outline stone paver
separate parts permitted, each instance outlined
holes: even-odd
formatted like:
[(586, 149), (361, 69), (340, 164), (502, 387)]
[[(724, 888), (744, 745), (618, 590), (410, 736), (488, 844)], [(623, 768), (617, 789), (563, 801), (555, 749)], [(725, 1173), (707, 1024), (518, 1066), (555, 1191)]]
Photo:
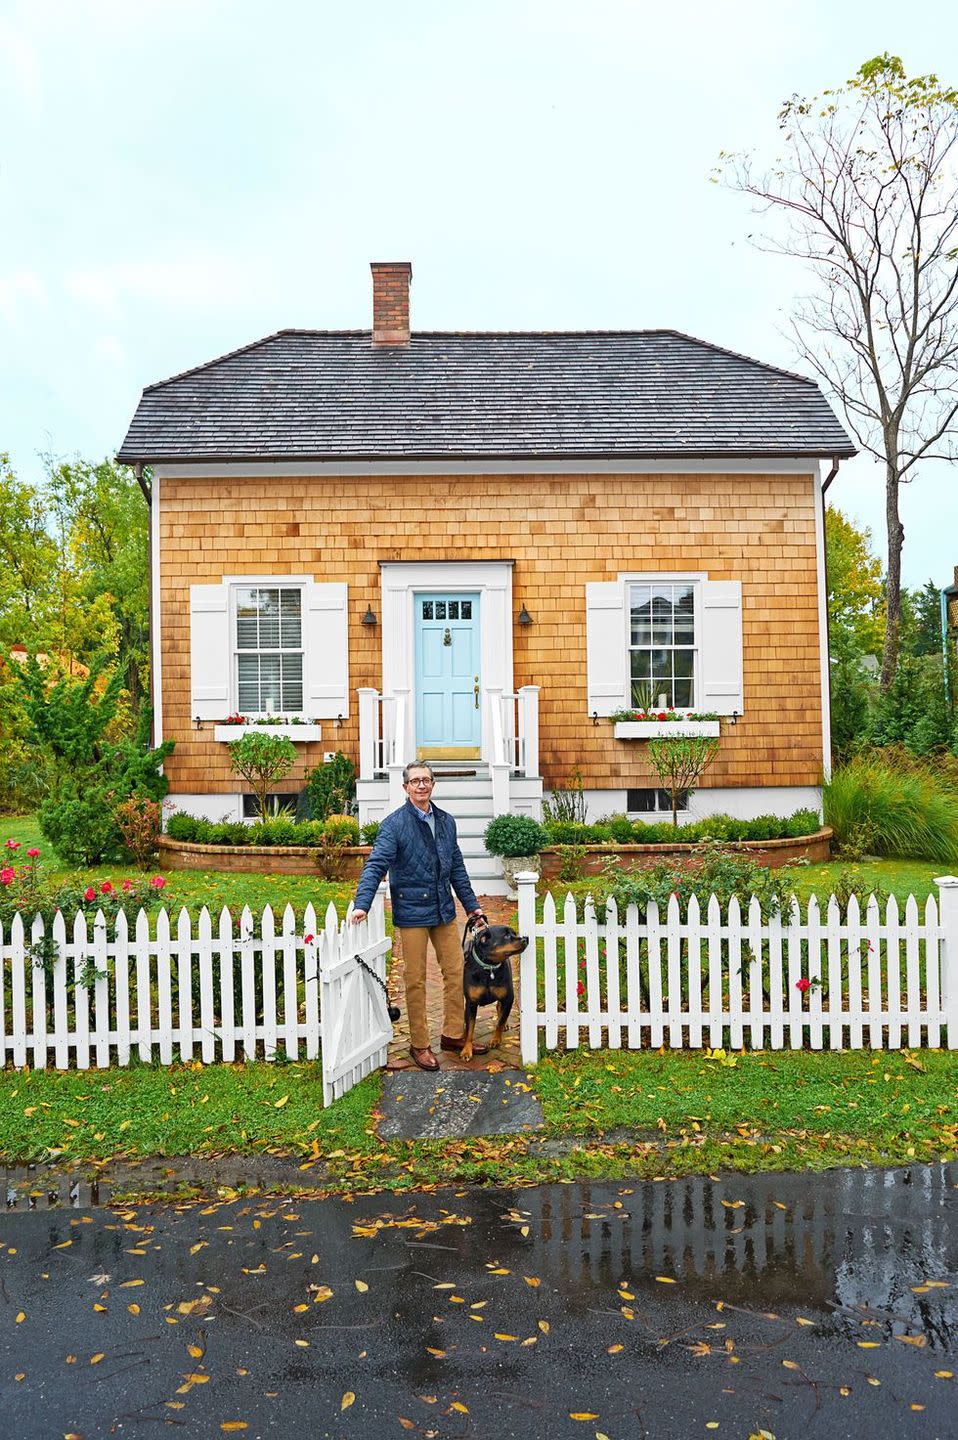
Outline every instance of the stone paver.
[[(519, 957), (513, 962), (515, 1000), (502, 1045), (465, 1063), (457, 1055), (439, 1050), (439, 1039), (442, 1028), (442, 982), (437, 962), (430, 946), (427, 961), (427, 1014), (433, 1048), (443, 1070), (485, 1071), (521, 1067), (518, 1025)], [(409, 1054), (408, 1018), (405, 1003), (401, 940), (396, 932), (389, 981), (390, 999), (400, 1006), (402, 1014), (395, 1026), (386, 1066), (389, 1071), (418, 1070)], [(479, 902), (491, 924), (512, 924), (516, 917), (516, 903), (505, 897), (478, 896)], [(495, 1027), (495, 1006), (480, 1009), (476, 1030), (476, 1040), (485, 1041)], [(461, 933), (465, 922), (464, 913), (457, 904), (457, 919)]]

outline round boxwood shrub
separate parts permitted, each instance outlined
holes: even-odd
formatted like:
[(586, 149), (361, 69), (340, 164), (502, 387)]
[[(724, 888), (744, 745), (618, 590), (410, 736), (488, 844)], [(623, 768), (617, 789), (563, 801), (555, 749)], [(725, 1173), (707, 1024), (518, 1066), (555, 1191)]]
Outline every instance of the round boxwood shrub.
[(484, 836), (485, 848), (489, 854), (504, 857), (524, 856), (538, 854), (548, 842), (548, 836), (543, 826), (530, 816), (504, 814), (496, 817), (487, 826)]

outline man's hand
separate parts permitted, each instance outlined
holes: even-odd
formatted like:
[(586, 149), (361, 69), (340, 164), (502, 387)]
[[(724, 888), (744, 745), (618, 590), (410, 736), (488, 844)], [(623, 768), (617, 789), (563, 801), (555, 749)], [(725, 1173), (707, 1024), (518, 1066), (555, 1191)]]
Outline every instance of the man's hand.
[(351, 924), (357, 924), (363, 922), (367, 917), (367, 913), (365, 910), (357, 909), (352, 911), (351, 920)]
[(487, 918), (482, 910), (478, 908), (469, 912), (467, 916), (467, 920), (473, 922), (475, 928), (484, 928), (488, 923)]

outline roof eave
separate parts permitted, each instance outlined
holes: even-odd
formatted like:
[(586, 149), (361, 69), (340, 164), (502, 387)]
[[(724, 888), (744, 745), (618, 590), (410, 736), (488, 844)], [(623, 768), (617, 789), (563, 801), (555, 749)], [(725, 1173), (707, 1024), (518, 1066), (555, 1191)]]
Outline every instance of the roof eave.
[(636, 451), (605, 450), (585, 451), (473, 452), (469, 451), (384, 453), (380, 452), (266, 453), (259, 451), (200, 451), (174, 455), (154, 454), (123, 448), (115, 456), (119, 463), (153, 465), (159, 464), (236, 463), (282, 464), (291, 463), (376, 463), (462, 461), (502, 463), (512, 461), (527, 464), (531, 462), (573, 461), (728, 460), (732, 459), (753, 460), (822, 460), (835, 458), (850, 459), (859, 453), (853, 448), (824, 446), (804, 449), (664, 449)]

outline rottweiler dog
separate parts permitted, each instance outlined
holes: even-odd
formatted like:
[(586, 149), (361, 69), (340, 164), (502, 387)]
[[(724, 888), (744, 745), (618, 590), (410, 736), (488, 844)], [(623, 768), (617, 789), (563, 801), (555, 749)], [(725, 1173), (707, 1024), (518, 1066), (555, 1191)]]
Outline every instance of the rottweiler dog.
[(464, 1037), (460, 1055), (465, 1061), (472, 1058), (474, 1033), (479, 1005), (495, 1003), (497, 1007), (497, 1023), (490, 1042), (492, 1046), (499, 1046), (514, 1000), (511, 957), (524, 951), (529, 941), (507, 926), (483, 924), (480, 929), (470, 922), (464, 934), (463, 947), (463, 982), (465, 1006)]

